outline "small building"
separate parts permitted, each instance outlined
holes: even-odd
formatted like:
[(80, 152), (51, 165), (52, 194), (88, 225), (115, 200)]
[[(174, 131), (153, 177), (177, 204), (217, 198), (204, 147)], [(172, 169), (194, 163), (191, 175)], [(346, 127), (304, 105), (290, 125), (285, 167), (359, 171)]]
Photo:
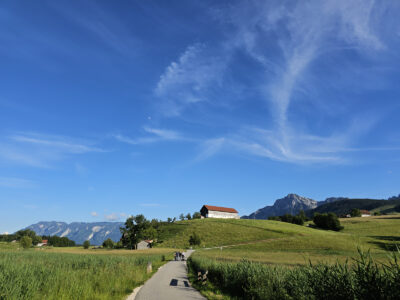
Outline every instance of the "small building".
[(144, 240), (140, 242), (137, 245), (137, 250), (143, 250), (147, 249), (152, 248), (152, 246), (153, 240)]
[(203, 206), (200, 211), (202, 218), (228, 218), (239, 219), (238, 211), (232, 208), (213, 206), (207, 205), (203, 205)]
[(48, 240), (42, 240), (42, 242), (37, 244), (38, 247), (47, 246), (48, 242)]
[(360, 210), (361, 216), (362, 217), (370, 217), (371, 215), (371, 213), (367, 210)]

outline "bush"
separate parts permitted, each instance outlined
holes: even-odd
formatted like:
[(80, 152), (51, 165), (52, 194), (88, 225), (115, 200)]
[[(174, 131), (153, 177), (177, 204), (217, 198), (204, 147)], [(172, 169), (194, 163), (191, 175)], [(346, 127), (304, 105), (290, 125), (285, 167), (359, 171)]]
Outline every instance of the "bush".
[(104, 248), (108, 248), (110, 249), (114, 248), (114, 243), (109, 237), (108, 239), (104, 241), (102, 245)]
[(190, 236), (189, 240), (189, 244), (192, 246), (200, 245), (201, 244), (201, 240), (199, 236), (195, 233), (192, 233), (194, 234)]
[(352, 208), (350, 215), (353, 217), (361, 217), (361, 213), (360, 209), (354, 208), (353, 210)]
[(28, 236), (23, 236), (22, 238), (21, 236), (20, 242), (19, 240), (21, 246), (25, 249), (30, 248), (32, 245), (32, 238)]
[(314, 216), (313, 221), (316, 226), (322, 229), (326, 229), (331, 230), (338, 231), (343, 229), (343, 226), (340, 225), (340, 222), (336, 214), (332, 213), (326, 213), (322, 214), (316, 213)]
[(84, 241), (83, 245), (84, 249), (88, 249), (90, 246), (90, 242), (91, 241), (88, 240)]

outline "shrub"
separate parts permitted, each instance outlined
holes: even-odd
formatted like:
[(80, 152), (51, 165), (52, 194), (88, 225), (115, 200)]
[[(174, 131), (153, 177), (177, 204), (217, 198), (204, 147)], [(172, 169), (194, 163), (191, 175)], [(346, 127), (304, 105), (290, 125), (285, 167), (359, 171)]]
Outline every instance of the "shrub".
[(193, 235), (190, 236), (189, 240), (189, 244), (192, 246), (200, 245), (201, 244), (201, 240), (199, 236), (194, 232)]
[(353, 210), (352, 208), (350, 215), (353, 217), (361, 217), (361, 213), (360, 209), (354, 208)]
[(88, 249), (90, 246), (90, 242), (91, 241), (88, 240), (84, 241), (83, 245), (84, 249)]
[(104, 241), (102, 245), (103, 245), (104, 248), (108, 248), (110, 249), (114, 248), (114, 243), (109, 237), (108, 239)]
[(316, 213), (314, 216), (313, 221), (316, 226), (322, 229), (326, 229), (331, 230), (338, 231), (343, 229), (343, 226), (340, 225), (340, 222), (336, 214), (332, 213), (326, 213), (322, 214)]
[(21, 246), (25, 249), (30, 248), (32, 245), (32, 238), (28, 236), (23, 236), (22, 238), (21, 236), (20, 242), (19, 240)]

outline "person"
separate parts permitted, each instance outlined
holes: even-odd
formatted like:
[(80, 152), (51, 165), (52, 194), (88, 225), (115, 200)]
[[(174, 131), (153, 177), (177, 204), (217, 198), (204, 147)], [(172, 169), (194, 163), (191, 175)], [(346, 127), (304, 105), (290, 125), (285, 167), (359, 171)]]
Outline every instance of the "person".
[(175, 252), (174, 255), (174, 260), (177, 261), (178, 257), (178, 252)]
[(184, 261), (185, 260), (185, 256), (183, 252), (182, 255), (182, 259), (180, 260)]

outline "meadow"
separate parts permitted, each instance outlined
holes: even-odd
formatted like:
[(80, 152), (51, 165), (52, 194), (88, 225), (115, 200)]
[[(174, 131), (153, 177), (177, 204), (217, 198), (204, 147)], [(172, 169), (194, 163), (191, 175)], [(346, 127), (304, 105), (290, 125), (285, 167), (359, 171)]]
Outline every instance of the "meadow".
[[(266, 239), (215, 248), (201, 248), (196, 251), (189, 261), (192, 283), (209, 299), (322, 299), (396, 299), (400, 297), (400, 266), (393, 256), (400, 245), (400, 217), (396, 215), (374, 217), (341, 219), (344, 230), (339, 232), (322, 230), (314, 228), (275, 221), (251, 220), (240, 220), (242, 224), (248, 226), (252, 225), (270, 230), (280, 235)], [(205, 287), (196, 283), (197, 270), (209, 270), (209, 282)]]
[(109, 251), (105, 250), (86, 250), (78, 248), (60, 249), (55, 248), (46, 250), (34, 249), (23, 250), (18, 248), (18, 244), (1, 244), (0, 249), (0, 299), (123, 299), (136, 287), (140, 285), (152, 275), (146, 272), (147, 263), (151, 261), (153, 265), (153, 272), (165, 262), (165, 258), (172, 259), (172, 249), (166, 249), (148, 250), (147, 252), (122, 250)]

